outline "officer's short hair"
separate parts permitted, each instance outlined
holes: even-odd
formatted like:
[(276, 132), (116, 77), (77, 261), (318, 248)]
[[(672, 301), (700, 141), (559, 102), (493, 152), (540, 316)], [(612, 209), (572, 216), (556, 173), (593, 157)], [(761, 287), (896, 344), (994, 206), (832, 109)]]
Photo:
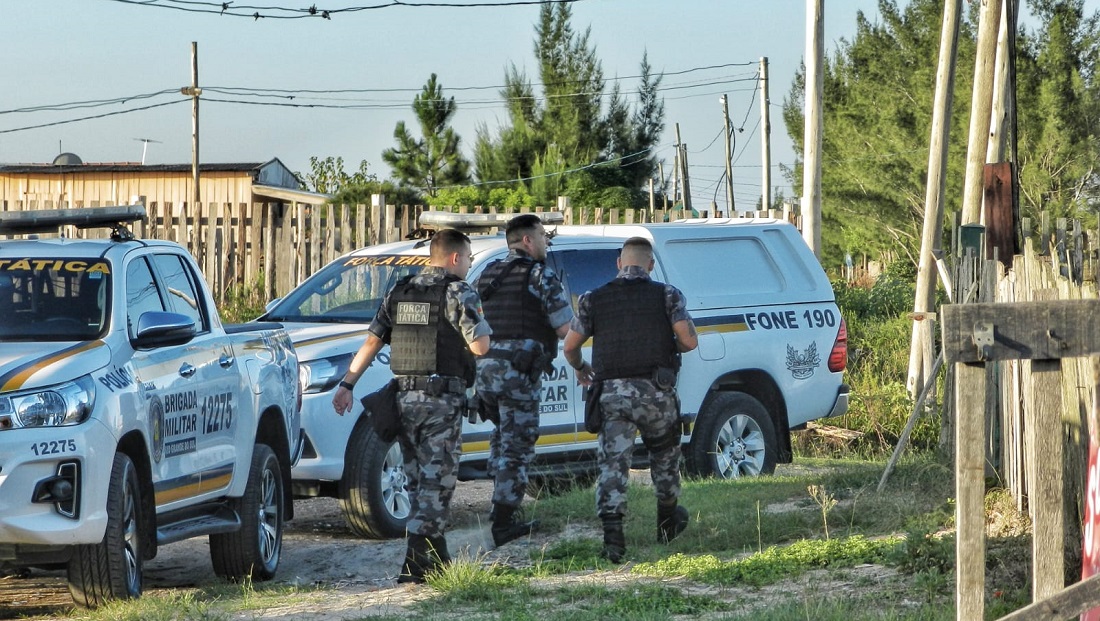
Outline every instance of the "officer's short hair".
[(441, 259), (447, 257), (451, 254), (464, 252), (466, 248), (470, 243), (470, 238), (464, 233), (455, 229), (442, 229), (435, 233), (432, 237), (430, 245), (430, 254), (433, 259)]
[(520, 242), (524, 236), (534, 233), (537, 227), (542, 224), (541, 218), (534, 214), (521, 214), (510, 219), (506, 227), (506, 240), (509, 245)]
[(635, 255), (642, 255), (649, 259), (653, 259), (653, 247), (651, 242), (647, 238), (635, 236), (627, 239), (624, 243), (621, 254), (629, 252)]

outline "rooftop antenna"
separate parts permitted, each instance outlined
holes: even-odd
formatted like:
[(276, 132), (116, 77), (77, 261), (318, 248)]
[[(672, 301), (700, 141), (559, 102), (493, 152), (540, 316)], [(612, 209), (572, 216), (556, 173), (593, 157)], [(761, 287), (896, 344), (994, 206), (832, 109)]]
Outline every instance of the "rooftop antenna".
[(135, 141), (139, 141), (143, 142), (142, 156), (141, 161), (141, 165), (145, 165), (148, 143), (161, 143), (163, 142), (147, 138), (134, 138)]

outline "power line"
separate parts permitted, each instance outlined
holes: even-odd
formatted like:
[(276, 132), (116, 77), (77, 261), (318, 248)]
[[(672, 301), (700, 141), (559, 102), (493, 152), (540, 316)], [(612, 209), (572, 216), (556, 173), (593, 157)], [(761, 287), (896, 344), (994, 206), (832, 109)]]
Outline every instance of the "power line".
[(4, 130), (0, 130), (0, 134), (3, 134), (48, 127), (102, 118), (146, 110), (181, 103), (186, 103), (188, 100), (180, 99), (181, 100), (159, 103), (137, 108), (72, 119), (43, 124)]
[(115, 104), (123, 104), (133, 101), (147, 99), (170, 93), (176, 93), (179, 89), (167, 89), (156, 92), (101, 100), (92, 100), (18, 108), (7, 110), (0, 110), (0, 115), (5, 114), (22, 113), (46, 111), (62, 111), (83, 108), (89, 108)]
[(243, 17), (255, 20), (264, 19), (302, 19), (317, 18), (329, 20), (335, 15), (342, 13), (352, 13), (398, 7), (473, 8), (525, 6), (547, 4), (571, 4), (584, 0), (512, 0), (505, 2), (470, 2), (462, 4), (439, 2), (408, 2), (400, 0), (393, 0), (374, 5), (327, 9), (318, 8), (315, 4), (305, 8), (292, 8), (273, 6), (234, 5), (234, 2), (208, 2), (196, 0), (165, 0), (161, 3), (156, 0), (109, 0), (115, 2), (140, 6), (175, 10), (184, 12), (214, 14), (222, 16)]

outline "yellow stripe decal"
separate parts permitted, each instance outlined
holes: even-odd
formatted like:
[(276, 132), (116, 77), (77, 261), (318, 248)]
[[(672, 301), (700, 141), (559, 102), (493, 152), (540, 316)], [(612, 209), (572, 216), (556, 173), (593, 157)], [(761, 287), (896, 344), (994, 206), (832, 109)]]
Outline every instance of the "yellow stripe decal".
[(50, 355), (23, 364), (0, 377), (0, 392), (4, 392), (19, 389), (35, 373), (50, 365), (73, 356), (105, 345), (102, 340), (95, 340), (70, 347)]
[[(572, 443), (576, 440), (577, 436), (572, 433), (541, 436), (536, 444), (539, 446), (549, 446), (563, 444)], [(489, 451), (490, 447), (489, 441), (478, 441), (474, 442), (463, 442), (462, 447), (463, 453), (473, 453)]]
[(294, 344), (295, 347), (303, 347), (340, 339), (344, 339), (353, 336), (365, 335), (370, 331), (366, 329), (356, 331), (322, 337), (318, 337), (301, 341)]

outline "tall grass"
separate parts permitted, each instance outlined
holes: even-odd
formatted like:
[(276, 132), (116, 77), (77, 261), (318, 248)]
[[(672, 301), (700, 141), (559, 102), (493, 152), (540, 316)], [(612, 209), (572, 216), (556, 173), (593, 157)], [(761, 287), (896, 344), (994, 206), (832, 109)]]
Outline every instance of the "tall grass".
[[(845, 450), (865, 458), (881, 458), (891, 452), (909, 417), (913, 403), (905, 388), (908, 368), (912, 321), (908, 317), (914, 298), (914, 276), (908, 263), (891, 264), (874, 282), (851, 282), (835, 279), (833, 285), (841, 312), (847, 323), (849, 357), (845, 380), (851, 388), (849, 412), (841, 418), (830, 420), (830, 424), (861, 432), (862, 436)], [(910, 447), (916, 451), (934, 449), (939, 438), (940, 416), (933, 399), (927, 413), (920, 418), (910, 438)], [(800, 453), (821, 454), (805, 442), (796, 445)]]

